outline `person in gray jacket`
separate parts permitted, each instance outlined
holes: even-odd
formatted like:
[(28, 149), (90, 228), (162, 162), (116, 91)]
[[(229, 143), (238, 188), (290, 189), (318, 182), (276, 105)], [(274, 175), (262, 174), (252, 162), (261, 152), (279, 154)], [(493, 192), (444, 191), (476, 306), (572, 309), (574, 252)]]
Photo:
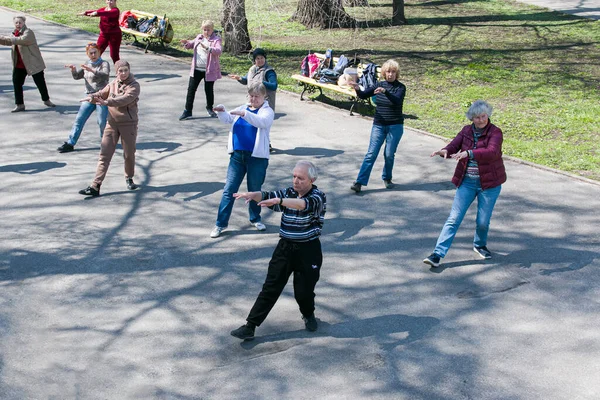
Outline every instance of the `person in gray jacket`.
[(26, 20), (25, 16), (19, 15), (13, 18), (15, 29), (11, 37), (5, 36), (0, 36), (0, 45), (12, 46), (12, 50), (13, 72), (12, 76), (16, 107), (10, 112), (20, 112), (25, 110), (23, 91), (23, 86), (27, 76), (31, 75), (40, 93), (42, 100), (47, 107), (55, 107), (55, 104), (51, 102), (44, 76), (44, 70), (46, 67), (39, 49), (34, 32), (25, 25)]
[[(91, 42), (86, 45), (86, 52), (89, 58), (87, 62), (81, 65), (81, 69), (78, 70), (74, 64), (65, 65), (66, 68), (70, 68), (74, 80), (84, 79), (85, 84), (86, 94), (90, 95), (103, 89), (109, 82), (110, 67), (109, 63), (101, 58), (99, 49), (97, 43)], [(107, 105), (97, 104), (82, 101), (68, 140), (57, 149), (60, 153), (72, 152), (87, 121), (93, 112), (97, 111), (97, 121), (100, 131), (100, 137), (101, 139), (107, 122), (108, 109)]]

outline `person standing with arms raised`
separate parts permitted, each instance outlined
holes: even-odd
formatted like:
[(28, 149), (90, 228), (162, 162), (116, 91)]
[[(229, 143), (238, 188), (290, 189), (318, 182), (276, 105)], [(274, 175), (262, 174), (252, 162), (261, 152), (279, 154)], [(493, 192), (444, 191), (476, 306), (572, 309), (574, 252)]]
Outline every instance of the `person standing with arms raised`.
[(387, 60), (381, 68), (382, 81), (377, 82), (374, 86), (362, 89), (357, 83), (352, 84), (359, 98), (366, 99), (375, 95), (376, 106), (368, 150), (365, 156), (356, 180), (350, 188), (358, 194), (368, 183), (370, 175), (383, 143), (385, 142), (384, 157), (385, 162), (382, 177), (384, 184), (387, 189), (393, 188), (392, 175), (396, 150), (404, 131), (403, 103), (406, 91), (405, 85), (398, 81), (399, 65), (395, 60)]
[(101, 144), (101, 148), (95, 177), (92, 183), (86, 188), (79, 191), (81, 195), (96, 197), (100, 195), (100, 188), (105, 178), (117, 144), (120, 139), (123, 151), (126, 186), (128, 190), (135, 190), (139, 188), (134, 182), (136, 142), (138, 129), (138, 102), (140, 91), (140, 86), (131, 72), (129, 62), (120, 59), (115, 65), (117, 78), (100, 91), (90, 95), (81, 101), (108, 106), (109, 113)]
[(12, 46), (12, 53), (13, 69), (12, 78), (14, 90), (15, 101), (16, 107), (10, 112), (21, 112), (25, 110), (23, 88), (27, 76), (31, 75), (38, 89), (44, 104), (48, 107), (55, 107), (55, 105), (50, 99), (44, 75), (45, 64), (38, 46), (34, 32), (25, 25), (26, 17), (19, 15), (13, 18), (15, 29), (12, 37), (0, 36), (0, 45)]
[[(109, 80), (110, 67), (108, 62), (103, 60), (100, 56), (97, 44), (92, 42), (86, 46), (86, 52), (89, 59), (85, 64), (81, 64), (81, 69), (79, 69), (73, 64), (64, 65), (70, 69), (74, 80), (84, 79), (85, 84), (86, 94), (90, 95), (103, 89), (108, 84)], [(68, 139), (57, 150), (61, 153), (65, 153), (73, 151), (87, 120), (95, 110), (97, 114), (97, 122), (99, 127), (101, 140), (107, 121), (108, 108), (104, 105), (87, 102), (81, 102), (80, 107)]]
[(221, 39), (214, 30), (214, 23), (210, 20), (205, 20), (202, 24), (202, 32), (193, 40), (181, 40), (181, 44), (187, 49), (193, 49), (193, 55), (189, 78), (185, 107), (183, 112), (178, 120), (184, 120), (192, 117), (194, 102), (197, 89), (202, 80), (204, 80), (204, 90), (206, 98), (206, 110), (209, 116), (213, 118), (217, 116), (213, 110), (214, 102), (214, 85), (217, 80), (221, 79), (220, 60), (220, 56), (222, 52)]
[(293, 186), (285, 189), (268, 192), (237, 193), (233, 195), (237, 199), (245, 199), (247, 203), (256, 202), (259, 206), (282, 212), (279, 242), (272, 255), (263, 287), (246, 320), (246, 324), (230, 332), (232, 336), (244, 340), (254, 339), (255, 328), (261, 325), (277, 301), (288, 281), (291, 274), (293, 274), (294, 295), (307, 330), (312, 332), (318, 330), (318, 323), (315, 317), (315, 287), (319, 279), (322, 262), (322, 253), (320, 237), (326, 211), (326, 195), (313, 184), (318, 176), (316, 166), (308, 161), (299, 161), (293, 171)]
[(115, 0), (106, 0), (106, 6), (97, 10), (90, 10), (77, 14), (81, 16), (100, 17), (100, 21), (99, 25), (100, 33), (97, 42), (98, 47), (100, 51), (101, 56), (108, 46), (110, 48), (110, 55), (115, 65), (120, 58), (120, 46), (122, 39), (122, 33), (119, 24), (119, 10), (116, 5), (117, 1)]

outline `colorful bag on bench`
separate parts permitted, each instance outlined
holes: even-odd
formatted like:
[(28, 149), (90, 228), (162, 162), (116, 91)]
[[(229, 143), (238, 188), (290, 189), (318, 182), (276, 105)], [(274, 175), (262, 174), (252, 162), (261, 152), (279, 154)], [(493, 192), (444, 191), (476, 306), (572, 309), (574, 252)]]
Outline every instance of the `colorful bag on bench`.
[(157, 16), (152, 17), (154, 18), (148, 19), (140, 24), (138, 20), (138, 23), (137, 30), (142, 33), (149, 33), (152, 28), (153, 28), (157, 21)]
[(302, 61), (301, 66), (301, 75), (308, 77), (313, 77), (318, 68), (319, 64), (319, 58), (315, 54), (311, 53), (306, 56)]

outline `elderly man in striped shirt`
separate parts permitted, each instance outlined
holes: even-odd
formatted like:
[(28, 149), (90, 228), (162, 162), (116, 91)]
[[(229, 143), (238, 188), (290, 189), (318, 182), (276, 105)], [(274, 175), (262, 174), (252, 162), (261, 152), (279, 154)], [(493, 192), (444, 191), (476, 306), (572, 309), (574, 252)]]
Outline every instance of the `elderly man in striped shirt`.
[(233, 197), (245, 199), (247, 203), (255, 200), (258, 205), (282, 212), (280, 231), (280, 240), (272, 256), (263, 288), (255, 302), (247, 318), (247, 323), (239, 328), (231, 331), (231, 335), (240, 339), (249, 340), (254, 338), (255, 327), (261, 325), (278, 299), (293, 272), (294, 295), (298, 304), (307, 330), (316, 332), (318, 324), (314, 314), (314, 289), (319, 278), (322, 261), (321, 245), (319, 240), (326, 210), (326, 195), (313, 184), (317, 178), (317, 169), (310, 161), (299, 161), (293, 171), (293, 186), (286, 189), (269, 192), (236, 193)]

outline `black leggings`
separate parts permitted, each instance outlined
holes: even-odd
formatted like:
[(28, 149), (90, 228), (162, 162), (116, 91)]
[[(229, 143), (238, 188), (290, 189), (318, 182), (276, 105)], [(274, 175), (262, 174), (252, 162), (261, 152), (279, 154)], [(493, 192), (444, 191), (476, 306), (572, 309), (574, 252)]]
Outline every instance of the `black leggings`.
[(206, 108), (212, 110), (214, 103), (214, 81), (210, 82), (206, 80), (206, 72), (195, 69), (193, 78), (190, 75), (188, 86), (185, 110), (190, 112), (193, 110), (193, 106), (196, 92), (200, 82), (204, 79), (205, 82), (204, 89), (206, 97)]
[[(24, 104), (23, 87), (27, 74), (26, 69), (20, 68), (13, 68), (13, 83), (15, 99), (15, 104), (19, 105)], [(44, 71), (42, 71), (32, 75), (33, 80), (39, 91), (43, 102), (49, 100), (49, 95), (44, 76)]]
[(303, 316), (308, 317), (314, 313), (315, 306), (314, 300), (315, 296), (314, 289), (319, 279), (322, 262), (322, 254), (320, 240), (316, 239), (306, 242), (294, 242), (281, 238), (270, 261), (266, 278), (261, 291), (247, 318), (248, 323), (258, 326), (263, 322), (275, 304), (287, 283), (290, 276), (293, 272), (293, 279), (294, 295)]

